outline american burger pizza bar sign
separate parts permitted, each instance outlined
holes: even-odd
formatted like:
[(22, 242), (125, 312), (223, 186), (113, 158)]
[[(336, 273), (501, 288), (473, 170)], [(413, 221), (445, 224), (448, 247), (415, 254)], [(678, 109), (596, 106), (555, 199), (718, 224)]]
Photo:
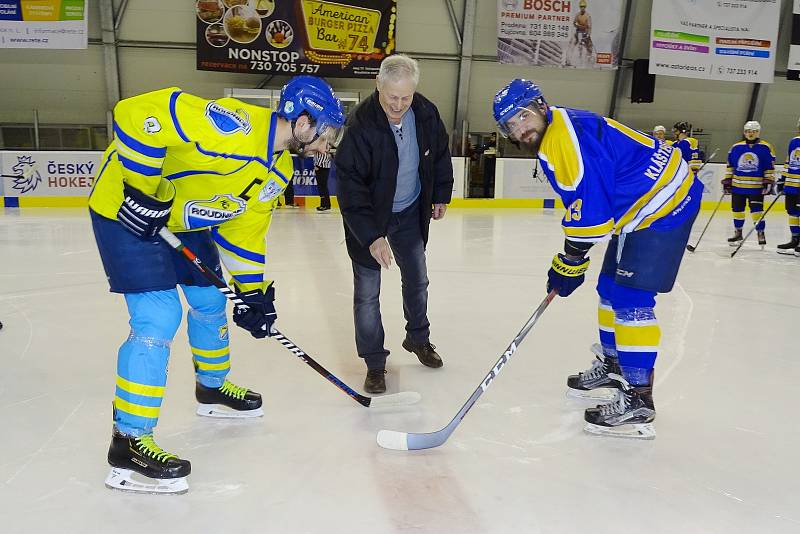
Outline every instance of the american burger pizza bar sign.
[(343, 0), (336, 2), (317, 0), (196, 0), (195, 7), (197, 23), (197, 69), (201, 70), (284, 75), (307, 74), (332, 77), (374, 77), (382, 59), (394, 51), (397, 11), (396, 0)]

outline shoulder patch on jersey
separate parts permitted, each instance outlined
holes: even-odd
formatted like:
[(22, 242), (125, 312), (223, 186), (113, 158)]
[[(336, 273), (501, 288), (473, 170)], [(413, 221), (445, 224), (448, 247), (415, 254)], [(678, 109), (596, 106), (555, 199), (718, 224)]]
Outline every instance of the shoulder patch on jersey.
[(184, 226), (188, 229), (195, 229), (218, 225), (239, 215), (245, 211), (246, 202), (242, 199), (229, 194), (217, 195), (210, 199), (189, 201), (185, 204), (184, 211)]
[(145, 119), (143, 126), (143, 131), (148, 134), (154, 134), (159, 132), (162, 128), (157, 118), (153, 116), (150, 116)]
[(225, 135), (231, 135), (241, 130), (246, 136), (251, 130), (251, 126), (249, 116), (244, 110), (239, 109), (235, 112), (227, 109), (213, 101), (207, 104), (205, 114), (209, 121), (216, 130)]
[(259, 193), (259, 200), (263, 202), (268, 202), (279, 196), (282, 191), (284, 187), (278, 183), (274, 179), (270, 179), (264, 186)]
[(582, 180), (584, 172), (584, 166), (578, 140), (571, 121), (567, 114), (566, 110), (558, 108), (552, 108), (552, 121), (548, 127), (540, 148), (540, 155), (544, 154), (543, 158), (552, 173), (559, 188), (566, 191), (575, 191)]

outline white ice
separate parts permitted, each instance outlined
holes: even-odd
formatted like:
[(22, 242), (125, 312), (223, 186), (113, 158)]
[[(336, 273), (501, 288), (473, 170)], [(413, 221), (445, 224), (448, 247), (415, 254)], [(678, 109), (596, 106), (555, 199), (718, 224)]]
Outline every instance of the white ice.
[[(400, 408), (364, 409), (272, 340), (256, 340), (232, 326), (233, 381), (264, 394), (265, 417), (251, 420), (212, 420), (195, 416), (192, 367), (183, 326), (173, 345), (169, 381), (156, 438), (161, 446), (192, 461), (189, 493), (179, 496), (130, 495), (105, 489), (117, 347), (129, 332), (123, 298), (109, 294), (85, 210), (25, 209), (0, 212), (0, 391), (0, 530), (3, 534), (131, 532), (195, 533), (249, 531), (263, 533), (511, 533), (786, 534), (800, 532), (797, 400), (800, 259), (776, 255), (774, 246), (789, 237), (784, 215), (768, 217), (768, 250), (759, 251), (753, 236), (733, 261), (724, 241), (731, 231), (729, 213), (720, 213), (695, 254), (687, 254), (675, 291), (658, 299), (657, 313), (663, 327), (662, 348), (656, 371), (657, 439), (633, 441), (587, 435), (582, 430), (582, 402), (564, 398), (566, 375), (590, 366), (589, 344), (596, 341), (596, 294), (593, 287), (601, 262), (601, 249), (593, 251), (589, 280), (569, 299), (557, 299), (450, 439), (437, 449), (412, 453), (379, 449), (374, 438), (381, 428), (424, 433), (442, 428), (463, 404), (545, 294), (545, 274), (553, 254), (562, 247), (559, 210), (450, 210), (443, 221), (433, 222), (428, 255), (432, 340), (446, 363), (440, 370), (426, 369), (400, 347), (404, 333), (398, 269), (384, 272), (382, 299), (389, 358), (388, 391), (420, 391), (421, 403)], [(284, 209), (277, 214), (269, 236), (268, 270), (276, 280), (279, 327), (287, 336), (346, 383), (360, 390), (366, 369), (354, 353), (351, 274), (339, 213)], [(693, 241), (710, 212), (699, 216)]]

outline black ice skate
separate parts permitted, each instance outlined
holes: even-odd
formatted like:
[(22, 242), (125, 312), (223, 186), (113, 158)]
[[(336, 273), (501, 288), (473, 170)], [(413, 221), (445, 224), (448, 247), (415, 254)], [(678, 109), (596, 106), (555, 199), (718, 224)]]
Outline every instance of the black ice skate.
[(777, 246), (777, 251), (779, 254), (790, 255), (795, 255), (795, 250), (800, 244), (800, 236), (793, 235), (790, 241), (786, 243)]
[(761, 231), (757, 232), (758, 239), (758, 243), (761, 247), (762, 251), (763, 250), (767, 243), (765, 233), (764, 231)]
[(197, 410), (197, 415), (220, 418), (246, 418), (263, 416), (262, 401), (261, 395), (246, 388), (237, 386), (226, 380), (220, 388), (208, 388), (196, 382), (196, 399), (200, 404)]
[(190, 461), (181, 459), (177, 455), (166, 452), (156, 445), (152, 434), (135, 437), (123, 434), (115, 429), (112, 436), (112, 441), (108, 454), (108, 461), (112, 468), (104, 483), (107, 487), (125, 491), (145, 493), (169, 493), (178, 494), (188, 492), (188, 485), (186, 478), (191, 472)]
[(656, 434), (653, 424), (656, 415), (652, 395), (652, 386), (630, 386), (621, 375), (612, 375), (620, 384), (620, 390), (615, 401), (585, 410), (584, 418), (587, 423), (584, 430), (590, 433), (618, 437), (640, 439), (654, 439)]
[(616, 391), (619, 387), (619, 383), (608, 375), (612, 374), (620, 375), (621, 371), (617, 357), (605, 356), (599, 344), (592, 344), (591, 349), (596, 358), (588, 370), (569, 376), (567, 382), (567, 396), (595, 400), (612, 400), (616, 395)]
[(737, 246), (739, 242), (743, 240), (742, 230), (740, 229), (735, 229), (735, 235), (727, 239), (728, 244), (731, 246)]

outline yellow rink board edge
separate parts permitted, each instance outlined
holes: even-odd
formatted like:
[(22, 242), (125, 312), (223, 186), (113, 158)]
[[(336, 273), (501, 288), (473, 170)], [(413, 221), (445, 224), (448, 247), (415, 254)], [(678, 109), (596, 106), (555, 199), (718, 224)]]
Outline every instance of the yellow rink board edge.
[[(559, 209), (564, 209), (560, 200), (546, 199), (453, 199), (448, 208), (508, 208), (512, 209), (525, 208), (548, 208), (553, 207)], [(88, 198), (84, 197), (2, 197), (2, 206), (8, 208), (70, 207), (83, 208), (88, 207)], [(315, 208), (320, 205), (319, 197), (296, 197), (296, 202), (307, 208)], [(705, 199), (702, 203), (702, 210), (713, 210), (718, 201)], [(784, 202), (780, 201), (773, 207), (772, 212), (785, 212)], [(724, 201), (719, 209), (730, 212), (730, 201)], [(339, 208), (335, 197), (331, 197), (331, 203), (334, 208)], [(771, 203), (774, 197), (768, 197), (765, 201), (765, 208)]]

